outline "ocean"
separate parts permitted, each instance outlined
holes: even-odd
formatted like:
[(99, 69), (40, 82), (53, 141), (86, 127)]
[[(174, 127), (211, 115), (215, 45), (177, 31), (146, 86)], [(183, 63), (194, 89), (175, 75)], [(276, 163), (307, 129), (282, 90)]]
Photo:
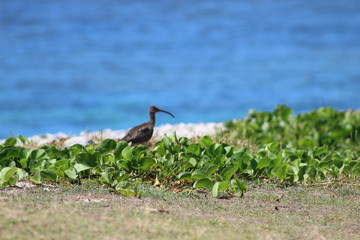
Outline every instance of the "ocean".
[(0, 139), (18, 135), (29, 136), (48, 133), (78, 134), (82, 131), (95, 131), (103, 129), (126, 129), (148, 120), (148, 107), (155, 105), (174, 114), (176, 119), (162, 113), (157, 114), (157, 125), (165, 124), (209, 122), (220, 122), (244, 117), (250, 109), (272, 111), (277, 104), (285, 104), (298, 113), (329, 106), (340, 110), (359, 109), (360, 93), (360, 0), (295, 1), (246, 0), (242, 1), (188, 0), (133, 0), (71, 0), (58, 1), (36, 0), (0, 1)]

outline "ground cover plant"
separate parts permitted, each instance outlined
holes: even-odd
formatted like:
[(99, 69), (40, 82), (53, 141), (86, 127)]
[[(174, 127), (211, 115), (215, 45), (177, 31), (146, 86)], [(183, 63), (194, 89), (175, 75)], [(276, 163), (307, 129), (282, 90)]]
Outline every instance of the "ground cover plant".
[[(180, 198), (182, 202), (190, 198), (196, 202), (200, 202), (204, 199), (229, 198), (241, 199), (244, 195), (249, 198), (255, 189), (263, 188), (265, 184), (289, 189), (324, 184), (333, 188), (330, 195), (334, 198), (340, 191), (343, 197), (337, 201), (350, 202), (346, 207), (336, 205), (344, 210), (344, 214), (350, 215), (359, 211), (360, 144), (360, 113), (352, 110), (340, 112), (330, 108), (323, 108), (307, 113), (292, 115), (291, 110), (285, 106), (277, 106), (273, 112), (264, 112), (250, 111), (246, 118), (225, 123), (227, 129), (214, 137), (205, 136), (194, 139), (172, 136), (166, 136), (151, 147), (140, 145), (134, 146), (123, 141), (117, 142), (110, 138), (93, 145), (85, 146), (77, 144), (67, 148), (55, 145), (48, 145), (35, 148), (27, 147), (27, 139), (23, 137), (9, 138), (0, 146), (0, 184), (6, 194), (8, 188), (24, 181), (41, 186), (75, 188), (85, 185), (90, 181), (103, 190), (120, 196), (135, 197), (148, 196), (164, 198), (171, 195), (173, 199)], [(272, 210), (277, 211), (283, 207), (272, 204)], [(215, 207), (224, 208), (223, 203), (216, 202)], [(280, 202), (281, 197), (277, 196), (271, 203)], [(350, 227), (356, 236), (359, 229)], [(13, 198), (5, 195), (6, 201)], [(206, 189), (200, 195), (198, 190)], [(301, 189), (305, 194), (309, 194), (307, 190)], [(226, 220), (225, 226), (230, 226)], [(255, 234), (254, 239), (260, 237)], [(300, 197), (295, 194), (294, 198)], [(310, 195), (314, 197), (313, 191)]]
[(237, 149), (233, 146), (220, 142), (215, 142), (208, 136), (200, 137), (196, 143), (186, 138), (177, 138), (175, 134), (156, 143), (152, 149), (142, 145), (133, 146), (123, 141), (117, 142), (109, 138), (96, 145), (84, 146), (77, 144), (69, 148), (61, 149), (56, 146), (47, 145), (37, 149), (29, 149), (17, 145), (18, 141), (26, 142), (26, 138), (8, 138), (0, 147), (0, 186), (14, 185), (18, 179), (28, 178), (33, 182), (39, 184), (46, 181), (80, 183), (82, 179), (94, 178), (107, 185), (116, 192), (126, 196), (139, 196), (138, 187), (142, 184), (156, 185), (179, 190), (195, 188), (208, 188), (216, 198), (222, 190), (230, 194), (239, 193), (243, 195), (247, 188), (243, 180), (268, 179), (281, 183), (312, 182), (326, 180), (338, 180), (340, 176), (356, 180), (360, 174), (360, 150), (359, 145), (360, 115), (354, 111), (338, 112), (330, 108), (322, 108), (307, 114), (291, 115), (291, 109), (280, 105), (272, 113), (250, 111), (249, 117), (242, 120), (227, 123), (228, 129), (224, 134), (229, 134), (233, 138), (246, 138), (254, 141), (259, 148), (252, 152), (245, 148)]
[(344, 111), (337, 111), (330, 107), (317, 109), (308, 113), (303, 113), (296, 115), (292, 115), (292, 110), (284, 105), (278, 105), (273, 112), (261, 112), (254, 110), (250, 110), (247, 117), (243, 119), (235, 121), (230, 121), (225, 124), (228, 129), (226, 136), (232, 138), (245, 138), (261, 146), (268, 143), (275, 142), (279, 142), (284, 147), (293, 147), (299, 149), (312, 149), (324, 146), (336, 150), (344, 150), (348, 149), (359, 148), (360, 138), (360, 112), (352, 110)]

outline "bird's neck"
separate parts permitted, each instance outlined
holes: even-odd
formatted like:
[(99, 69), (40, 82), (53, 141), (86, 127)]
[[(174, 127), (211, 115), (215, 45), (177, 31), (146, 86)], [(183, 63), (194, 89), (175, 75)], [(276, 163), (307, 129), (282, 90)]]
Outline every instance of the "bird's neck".
[(154, 113), (150, 113), (150, 121), (154, 127), (155, 124), (155, 114)]

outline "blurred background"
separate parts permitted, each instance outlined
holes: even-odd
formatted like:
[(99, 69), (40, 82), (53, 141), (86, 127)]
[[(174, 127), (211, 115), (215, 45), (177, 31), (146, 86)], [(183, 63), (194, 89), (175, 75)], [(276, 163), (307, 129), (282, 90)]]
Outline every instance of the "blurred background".
[(245, 117), (249, 109), (272, 111), (277, 104), (285, 104), (294, 109), (294, 113), (308, 111), (325, 106), (331, 106), (339, 110), (358, 109), (360, 101), (360, 0), (294, 1), (246, 0), (240, 1), (192, 0), (133, 0), (69, 0), (59, 1), (37, 0), (0, 1), (0, 139), (12, 136), (63, 132), (69, 134), (77, 134), (84, 130), (95, 131), (107, 128), (126, 129), (148, 120), (148, 109), (151, 104), (175, 114), (175, 120), (165, 114), (157, 114), (157, 125), (172, 123), (220, 122)]

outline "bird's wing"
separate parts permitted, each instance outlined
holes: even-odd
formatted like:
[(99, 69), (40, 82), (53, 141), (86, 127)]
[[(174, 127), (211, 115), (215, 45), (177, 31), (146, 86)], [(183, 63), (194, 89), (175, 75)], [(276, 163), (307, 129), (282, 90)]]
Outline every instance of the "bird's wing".
[(140, 125), (133, 128), (129, 130), (129, 131), (122, 140), (129, 142), (137, 143), (141, 143), (146, 142), (151, 138), (153, 132), (153, 128), (146, 123), (141, 125)]

